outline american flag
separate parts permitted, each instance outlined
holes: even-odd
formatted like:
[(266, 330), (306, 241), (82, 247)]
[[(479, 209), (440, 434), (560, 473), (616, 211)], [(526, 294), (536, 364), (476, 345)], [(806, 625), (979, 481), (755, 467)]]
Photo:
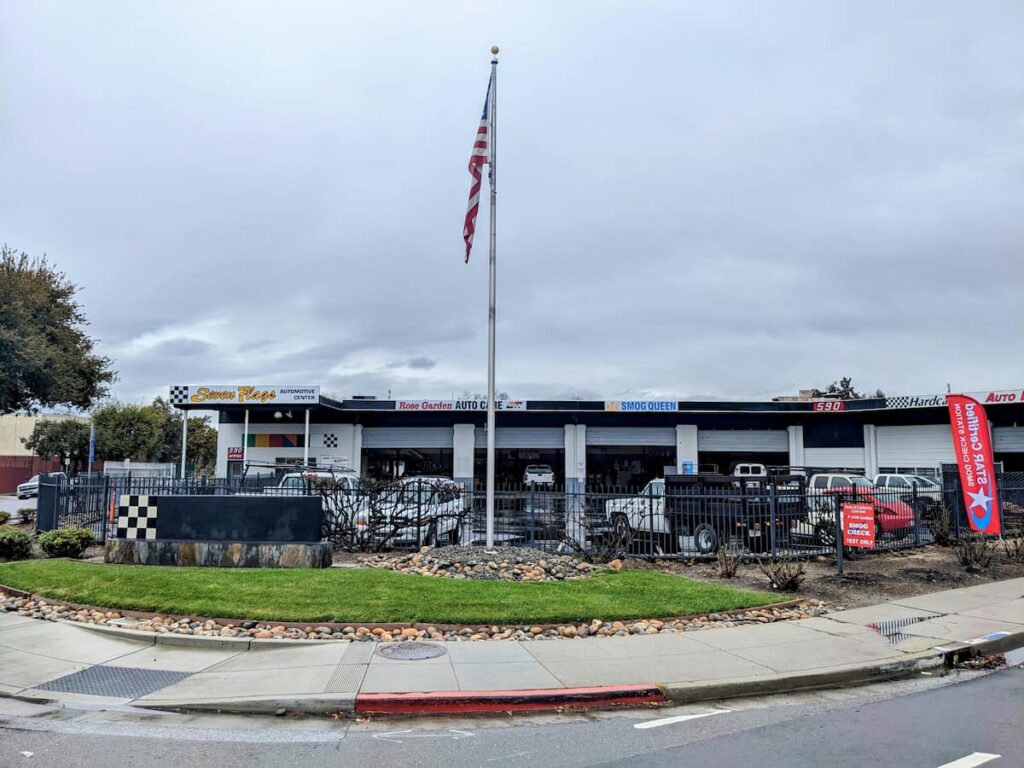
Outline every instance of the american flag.
[(489, 143), (490, 125), (489, 111), (491, 86), (489, 82), (481, 119), (469, 161), (468, 166), (469, 172), (473, 178), (469, 195), (468, 207), (464, 227), (464, 239), (466, 247), (465, 261), (467, 264), (472, 246), (479, 206), (479, 200), (482, 183), (482, 166), (489, 162)]

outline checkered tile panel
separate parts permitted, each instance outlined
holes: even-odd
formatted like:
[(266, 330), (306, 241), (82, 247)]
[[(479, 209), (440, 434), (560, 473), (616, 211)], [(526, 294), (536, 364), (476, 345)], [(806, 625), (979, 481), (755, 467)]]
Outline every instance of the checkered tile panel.
[(189, 387), (185, 385), (175, 385), (170, 387), (170, 405), (181, 404), (186, 404), (188, 401), (189, 391)]
[(910, 406), (910, 396), (898, 396), (896, 397), (890, 397), (886, 399), (886, 408), (904, 408)]
[(323, 446), (326, 448), (337, 448), (339, 443), (338, 436), (335, 434), (325, 434), (323, 438)]
[(117, 520), (117, 538), (155, 540), (157, 536), (157, 498), (143, 495), (121, 495)]

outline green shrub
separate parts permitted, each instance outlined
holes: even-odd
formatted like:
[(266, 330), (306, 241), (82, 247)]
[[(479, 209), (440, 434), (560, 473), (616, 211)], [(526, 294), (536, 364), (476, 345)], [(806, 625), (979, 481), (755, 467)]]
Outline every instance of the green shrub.
[(0, 525), (0, 558), (10, 560), (24, 559), (30, 557), (32, 552), (32, 543), (31, 538), (28, 534), (13, 526)]
[(8, 522), (10, 518), (10, 514), (5, 511), (0, 511), (0, 526), (4, 525)]
[(48, 531), (39, 536), (39, 542), (44, 552), (51, 557), (63, 557), (78, 558), (88, 546), (96, 541), (90, 530), (83, 528), (68, 528)]

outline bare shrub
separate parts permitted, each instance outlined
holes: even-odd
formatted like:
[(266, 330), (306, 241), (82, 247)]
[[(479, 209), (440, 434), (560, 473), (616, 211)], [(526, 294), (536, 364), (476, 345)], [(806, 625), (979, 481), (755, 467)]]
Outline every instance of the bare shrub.
[(758, 557), (757, 561), (759, 569), (768, 578), (770, 586), (773, 590), (789, 592), (794, 592), (798, 590), (806, 574), (804, 562), (782, 558), (775, 559)]
[(1008, 562), (1017, 563), (1024, 563), (1024, 533), (1019, 533), (1012, 536), (1003, 537), (1002, 544), (1005, 558)]
[(331, 477), (311, 480), (312, 490), (321, 496), (324, 508), (323, 537), (340, 549), (361, 552), (377, 552), (400, 546), (413, 547), (425, 544), (458, 543), (467, 514), (461, 490), (451, 480), (433, 477), (413, 477), (375, 482), (365, 481), (354, 491)]
[(722, 544), (719, 548), (717, 553), (718, 575), (721, 578), (732, 578), (737, 574), (743, 563), (743, 554), (742, 550), (734, 546), (729, 546)]
[(990, 565), (993, 558), (994, 544), (985, 534), (963, 536), (954, 546), (954, 553), (960, 565), (969, 573), (978, 573), (987, 569)]
[(952, 516), (950, 509), (945, 503), (940, 503), (934, 508), (930, 522), (930, 529), (935, 543), (942, 546), (949, 546), (952, 539), (952, 528), (951, 524)]

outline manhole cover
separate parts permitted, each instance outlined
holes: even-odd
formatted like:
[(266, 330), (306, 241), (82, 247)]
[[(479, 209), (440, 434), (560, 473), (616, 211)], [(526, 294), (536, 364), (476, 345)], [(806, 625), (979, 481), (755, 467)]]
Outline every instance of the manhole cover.
[(443, 647), (435, 644), (422, 642), (401, 642), (401, 643), (382, 645), (377, 648), (376, 653), (389, 659), (400, 660), (421, 660), (440, 657), (446, 655), (448, 651)]

